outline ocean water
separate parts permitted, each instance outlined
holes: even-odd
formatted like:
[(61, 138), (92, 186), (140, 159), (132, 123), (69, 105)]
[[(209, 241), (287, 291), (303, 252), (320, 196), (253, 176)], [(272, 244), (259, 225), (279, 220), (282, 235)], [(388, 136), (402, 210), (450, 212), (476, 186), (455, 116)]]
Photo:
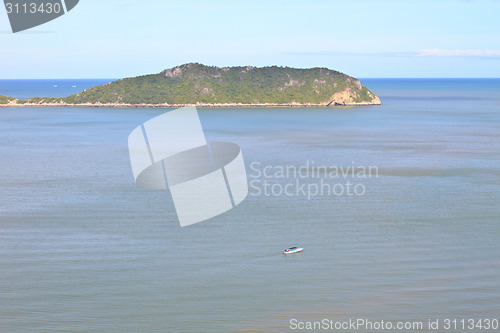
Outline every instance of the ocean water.
[[(247, 109), (199, 109), (199, 113), (208, 141), (228, 141), (240, 144), (251, 185), (249, 196), (237, 207), (213, 219), (184, 228), (180, 228), (169, 192), (136, 188), (129, 164), (127, 141), (129, 133), (140, 124), (168, 109), (106, 108), (1, 108), (0, 118), (0, 332), (289, 332), (291, 320), (306, 321), (365, 319), (395, 323), (408, 321), (423, 322), (425, 332), (428, 320), (440, 319), (440, 332), (446, 319), (500, 319), (500, 80), (446, 80), (366, 79), (360, 81), (381, 97), (383, 105), (367, 107)], [(372, 177), (326, 177), (338, 169), (371, 167), (377, 168)], [(311, 191), (265, 195), (264, 180), (276, 191), (288, 184), (309, 186)], [(322, 180), (345, 192), (314, 194), (314, 190)], [(19, 82), (10, 88), (23, 96), (42, 94)], [(287, 167), (301, 169), (303, 174), (281, 177), (275, 172)], [(301, 254), (285, 256), (280, 253), (289, 246), (305, 247)], [(346, 195), (346, 180), (357, 186), (358, 194)]]
[(26, 99), (34, 97), (64, 97), (81, 92), (85, 89), (93, 87), (93, 86), (105, 84), (115, 80), (116, 79), (44, 79), (32, 80), (10, 79), (0, 79), (0, 95), (18, 98), (19, 99)]

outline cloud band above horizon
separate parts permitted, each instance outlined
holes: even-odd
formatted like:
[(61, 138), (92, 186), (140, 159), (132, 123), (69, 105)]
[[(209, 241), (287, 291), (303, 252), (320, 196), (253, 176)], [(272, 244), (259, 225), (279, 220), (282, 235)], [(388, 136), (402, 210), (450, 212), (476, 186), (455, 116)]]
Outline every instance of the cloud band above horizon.
[(326, 55), (324, 56), (337, 55), (362, 56), (378, 56), (401, 57), (478, 57), (495, 58), (500, 57), (500, 50), (484, 49), (457, 49), (453, 50), (443, 49), (423, 49), (418, 51), (404, 51), (374, 52), (350, 52), (330, 51), (308, 52), (290, 52), (290, 54), (301, 55)]

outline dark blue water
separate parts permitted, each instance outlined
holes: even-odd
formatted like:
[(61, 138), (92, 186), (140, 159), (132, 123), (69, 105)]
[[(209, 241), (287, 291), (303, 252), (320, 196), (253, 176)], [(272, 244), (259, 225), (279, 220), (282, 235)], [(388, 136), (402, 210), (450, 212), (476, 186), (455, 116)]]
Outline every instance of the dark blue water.
[[(130, 131), (167, 109), (109, 108), (0, 108), (0, 332), (288, 332), (291, 319), (319, 321), (325, 318), (341, 321), (356, 318), (393, 322), (456, 319), (498, 319), (500, 304), (500, 103), (500, 80), (392, 80), (366, 79), (362, 82), (382, 98), (382, 106), (325, 108), (200, 109), (200, 116), (208, 141), (232, 141), (241, 147), (250, 180), (266, 180), (272, 185), (284, 186), (297, 178), (257, 177), (251, 163), (260, 163), (257, 169), (299, 166), (314, 162), (316, 166), (377, 166), (378, 177), (350, 180), (364, 185), (367, 192), (360, 196), (305, 195), (263, 195), (251, 188), (249, 196), (239, 206), (216, 218), (180, 229), (169, 193), (136, 188), (129, 163), (127, 140)], [(304, 246), (304, 253), (283, 257), (281, 251), (288, 246)], [(318, 184), (309, 165), (306, 178), (298, 179), (307, 185)]]
[(384, 99), (384, 104), (394, 101), (401, 100), (425, 100), (437, 102), (442, 101), (469, 101), (491, 99), (497, 100), (500, 93), (500, 79), (402, 79), (368, 79), (359, 80), (365, 85), (371, 89), (379, 96)]
[(0, 95), (12, 97), (19, 99), (26, 99), (34, 97), (64, 97), (81, 92), (83, 90), (94, 86), (108, 83), (116, 79), (50, 79), (28, 80), (12, 80), (0, 79)]

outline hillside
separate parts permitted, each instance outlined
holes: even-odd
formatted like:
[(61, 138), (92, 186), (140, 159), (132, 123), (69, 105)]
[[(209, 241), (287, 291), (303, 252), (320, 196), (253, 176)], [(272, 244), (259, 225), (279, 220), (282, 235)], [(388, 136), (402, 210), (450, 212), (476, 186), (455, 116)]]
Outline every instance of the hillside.
[(11, 103), (11, 102), (16, 100), (16, 99), (12, 97), (8, 97), (3, 95), (0, 95), (0, 104), (5, 104), (3, 105), (7, 104)]
[(319, 105), (325, 106), (342, 105), (357, 105), (380, 104), (379, 98), (354, 78), (339, 72), (325, 68), (298, 69), (286, 67), (226, 67), (222, 68), (190, 63), (162, 71), (157, 74), (122, 79), (106, 84), (87, 89), (78, 94), (62, 98), (37, 97), (24, 101), (18, 101), (19, 104), (30, 105), (52, 104), (59, 105), (73, 105), (120, 106), (125, 105), (156, 106), (173, 106), (196, 105), (202, 106), (257, 105), (302, 105), (306, 106)]

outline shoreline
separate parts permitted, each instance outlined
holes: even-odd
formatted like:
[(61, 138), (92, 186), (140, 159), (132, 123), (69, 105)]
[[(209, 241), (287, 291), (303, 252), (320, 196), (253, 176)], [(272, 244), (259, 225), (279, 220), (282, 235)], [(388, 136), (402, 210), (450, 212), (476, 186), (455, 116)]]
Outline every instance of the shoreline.
[(117, 103), (81, 103), (77, 104), (63, 103), (29, 103), (19, 104), (14, 101), (6, 104), (0, 104), (0, 107), (86, 107), (101, 108), (99, 107), (108, 108), (171, 108), (194, 107), (198, 107), (203, 108), (208, 107), (215, 107), (224, 108), (228, 107), (237, 108), (254, 108), (277, 107), (326, 107), (330, 108), (339, 107), (362, 106), (372, 106), (381, 105), (380, 102), (345, 103), (341, 104), (337, 103), (333, 104), (311, 104), (289, 103), (284, 104), (280, 103), (269, 103), (247, 104), (240, 103), (228, 104), (205, 104), (201, 103), (191, 104), (139, 104)]

